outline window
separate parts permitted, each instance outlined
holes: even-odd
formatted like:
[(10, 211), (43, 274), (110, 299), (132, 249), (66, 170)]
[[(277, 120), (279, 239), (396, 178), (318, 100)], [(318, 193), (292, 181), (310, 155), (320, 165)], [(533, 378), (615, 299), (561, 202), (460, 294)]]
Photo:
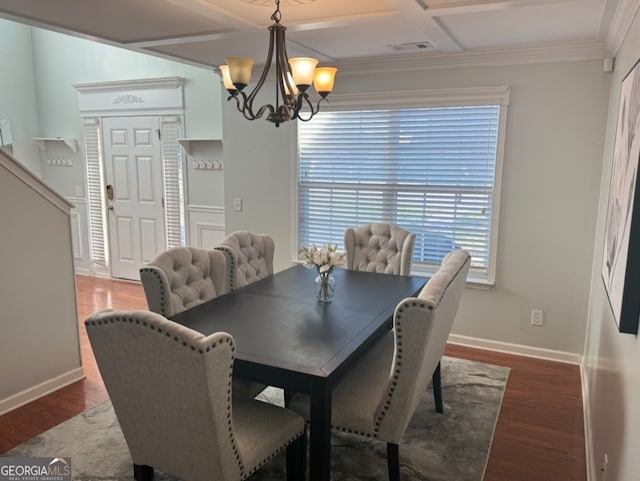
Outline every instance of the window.
[(304, 244), (332, 242), (343, 248), (343, 236), (346, 228), (372, 222), (389, 222), (416, 233), (413, 271), (426, 273), (434, 271), (446, 253), (457, 248), (468, 249), (472, 256), (472, 279), (485, 283), (494, 282), (495, 250), (504, 120), (503, 98), (473, 104), (473, 98), (462, 104), (404, 108), (398, 107), (362, 110), (341, 110), (320, 112), (310, 123), (298, 122), (298, 242)]

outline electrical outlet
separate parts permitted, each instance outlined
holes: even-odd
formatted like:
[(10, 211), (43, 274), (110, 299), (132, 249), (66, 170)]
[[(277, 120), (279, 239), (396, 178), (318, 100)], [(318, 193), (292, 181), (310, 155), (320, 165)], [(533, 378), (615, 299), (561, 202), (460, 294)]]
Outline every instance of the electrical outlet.
[(241, 212), (242, 210), (242, 199), (240, 198), (235, 198), (233, 201), (233, 205), (234, 211)]
[(542, 310), (538, 309), (532, 309), (531, 314), (531, 325), (536, 326), (543, 326), (544, 324), (544, 313)]

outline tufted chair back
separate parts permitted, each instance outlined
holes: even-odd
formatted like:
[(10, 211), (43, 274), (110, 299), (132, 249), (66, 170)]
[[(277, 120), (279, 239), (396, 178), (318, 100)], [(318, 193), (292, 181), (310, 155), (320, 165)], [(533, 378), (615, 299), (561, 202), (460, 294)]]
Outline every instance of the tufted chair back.
[(168, 317), (225, 293), (226, 260), (223, 254), (217, 251), (212, 251), (191, 247), (178, 247), (167, 250), (159, 255), (149, 264), (140, 269), (140, 275), (148, 305), (150, 310)]
[(410, 271), (415, 241), (415, 234), (392, 224), (380, 223), (373, 223), (354, 228), (350, 228), (345, 231), (344, 240), (346, 255), (346, 268), (351, 270), (366, 271), (402, 275), (409, 275)]
[(196, 481), (223, 480), (240, 481), (248, 477), (274, 455), (297, 438), (300, 449), (289, 454), (304, 453), (304, 421), (302, 417), (280, 407), (254, 400), (236, 400), (232, 395), (232, 374), (235, 348), (233, 338), (226, 332), (217, 332), (207, 336), (148, 311), (118, 311), (106, 310), (94, 314), (84, 322), (94, 355), (134, 464), (134, 478), (139, 481), (152, 480), (154, 468), (181, 479)]
[(227, 236), (221, 244), (214, 248), (225, 254), (227, 262), (227, 272), (226, 287), (231, 291), (269, 276), (273, 274), (273, 264), (275, 247), (273, 239), (267, 235), (254, 233), (246, 231), (238, 231)]

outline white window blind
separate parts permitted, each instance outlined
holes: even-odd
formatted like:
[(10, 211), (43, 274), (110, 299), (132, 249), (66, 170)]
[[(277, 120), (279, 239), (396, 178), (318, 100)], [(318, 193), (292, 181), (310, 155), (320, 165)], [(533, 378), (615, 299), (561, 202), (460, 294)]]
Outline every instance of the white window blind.
[(104, 239), (106, 220), (104, 216), (105, 209), (103, 197), (104, 187), (100, 154), (101, 150), (100, 124), (98, 118), (83, 118), (83, 127), (86, 164), (89, 229), (90, 253), (92, 263), (104, 268), (107, 264)]
[(183, 169), (178, 140), (180, 129), (180, 118), (176, 116), (161, 116), (162, 131), (161, 136), (164, 179), (164, 203), (165, 209), (166, 243), (167, 248), (185, 246), (186, 236), (183, 199)]
[(462, 248), (470, 250), (475, 276), (486, 281), (491, 263), (492, 222), (495, 174), (500, 120), (500, 105), (475, 105), (431, 108), (404, 108), (372, 110), (321, 112), (309, 123), (298, 123), (298, 239), (300, 244), (332, 242), (342, 248), (345, 228), (373, 222), (386, 222), (396, 224), (416, 234), (413, 268), (439, 265), (444, 255), (453, 249)]

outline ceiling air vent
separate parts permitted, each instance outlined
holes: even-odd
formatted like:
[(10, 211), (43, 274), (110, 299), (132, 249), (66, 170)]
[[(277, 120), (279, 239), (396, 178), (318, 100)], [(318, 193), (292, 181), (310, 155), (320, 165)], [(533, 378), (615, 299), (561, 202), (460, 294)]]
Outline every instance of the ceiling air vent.
[(433, 49), (433, 45), (428, 42), (424, 41), (422, 42), (404, 43), (400, 44), (388, 45), (389, 48), (394, 51), (416, 51)]

